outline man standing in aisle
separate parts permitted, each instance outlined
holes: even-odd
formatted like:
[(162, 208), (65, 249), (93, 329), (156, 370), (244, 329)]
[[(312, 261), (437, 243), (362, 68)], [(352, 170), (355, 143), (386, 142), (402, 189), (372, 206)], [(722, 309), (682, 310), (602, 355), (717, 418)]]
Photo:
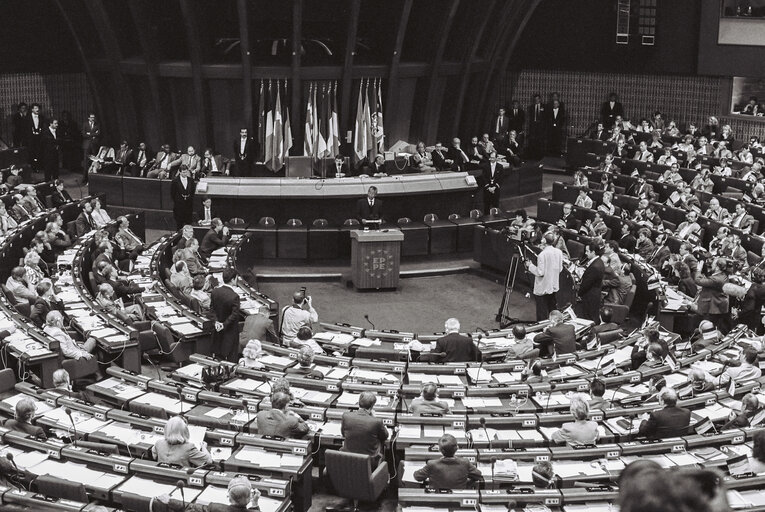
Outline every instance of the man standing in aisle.
[(231, 268), (225, 268), (222, 274), (223, 284), (211, 292), (211, 309), (215, 319), (215, 352), (217, 356), (231, 362), (237, 362), (239, 344), (239, 332), (238, 325), (240, 318), (240, 297), (230, 286), (236, 275), (236, 271)]
[(181, 166), (178, 175), (171, 181), (171, 195), (174, 203), (173, 212), (176, 223), (177, 229), (181, 229), (184, 225), (192, 223), (193, 213), (193, 202), (195, 190), (195, 182), (189, 177), (189, 171), (185, 166)]
[(605, 265), (600, 257), (602, 251), (600, 247), (593, 243), (585, 245), (585, 256), (587, 263), (581, 278), (578, 293), (581, 300), (581, 311), (584, 318), (594, 321), (596, 325), (600, 323), (599, 311), (600, 311), (602, 296), (602, 285), (605, 269)]
[(541, 239), (542, 249), (538, 255), (536, 264), (525, 259), (526, 268), (534, 277), (534, 283), (533, 292), (536, 303), (536, 317), (537, 321), (547, 320), (550, 311), (557, 309), (556, 295), (559, 289), (559, 279), (562, 268), (563, 255), (561, 250), (555, 247), (555, 237), (552, 233), (548, 233)]
[(235, 164), (235, 176), (242, 177), (252, 176), (252, 166), (255, 160), (255, 144), (252, 138), (249, 137), (247, 128), (240, 128), (240, 136), (234, 144)]

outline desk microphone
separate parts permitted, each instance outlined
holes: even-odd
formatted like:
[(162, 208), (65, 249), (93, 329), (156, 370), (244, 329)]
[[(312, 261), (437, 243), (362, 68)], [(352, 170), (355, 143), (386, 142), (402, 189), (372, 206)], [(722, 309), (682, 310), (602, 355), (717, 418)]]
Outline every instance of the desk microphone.
[(486, 420), (484, 417), (480, 417), (479, 420), (480, 425), (484, 432), (486, 437), (489, 444), (489, 449), (492, 449), (492, 441), (488, 434), (488, 431), (486, 427)]
[(176, 389), (179, 399), (180, 411), (178, 415), (183, 416), (184, 412), (183, 407), (183, 394), (182, 389), (183, 389), (181, 384), (176, 385)]
[(186, 509), (184, 490), (185, 483), (181, 479), (176, 482), (175, 488), (180, 490), (180, 492), (182, 499), (182, 510)]
[(373, 330), (376, 329), (375, 325), (370, 319), (368, 314), (364, 314), (364, 319), (371, 325)]
[(556, 389), (557, 385), (556, 384), (551, 382), (550, 385), (550, 391), (548, 394), (546, 402), (544, 411), (542, 412), (546, 412), (548, 411), (550, 399), (551, 399), (552, 391)]
[[(242, 399), (242, 404), (247, 416), (247, 422), (249, 425), (250, 421), (250, 413), (248, 405), (248, 400), (246, 399)], [(244, 431), (244, 427), (243, 425), (243, 429)]]
[(15, 462), (14, 457), (12, 453), (8, 452), (6, 455), (7, 460), (12, 464), (14, 468), (16, 473), (13, 480), (9, 479), (12, 482), (20, 487), (20, 488), (25, 489), (25, 488), (21, 481), (19, 477), (22, 472), (19, 469)]
[(492, 491), (495, 490), (495, 465), (497, 461), (497, 457), (492, 456), (490, 460), (491, 464), (491, 468), (492, 486)]
[(77, 432), (75, 423), (72, 416), (72, 410), (68, 407), (64, 409), (64, 410), (66, 414), (69, 418), (73, 428), (74, 433), (73, 442), (73, 443), (76, 448), (77, 444)]

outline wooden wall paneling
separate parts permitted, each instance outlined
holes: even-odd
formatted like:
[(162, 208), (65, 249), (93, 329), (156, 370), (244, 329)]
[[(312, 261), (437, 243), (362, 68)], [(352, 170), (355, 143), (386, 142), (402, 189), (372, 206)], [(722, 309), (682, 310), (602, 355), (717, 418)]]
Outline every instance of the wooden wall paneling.
[(253, 114), (252, 79), (252, 70), (250, 54), (249, 27), (249, 22), (247, 0), (237, 0), (237, 6), (239, 26), (240, 44), (242, 75), (242, 101), (244, 116), (242, 125), (248, 127), (249, 133), (253, 133), (253, 124), (252, 126)]
[[(399, 109), (398, 102), (400, 101), (399, 80), (399, 70), (402, 48), (411, 11), (413, 0), (405, 0), (400, 17), (392, 51), (389, 69), (385, 109), (390, 112), (395, 112)], [(401, 123), (396, 123), (398, 128), (389, 129), (386, 125), (387, 136), (386, 147), (390, 146), (391, 142), (408, 137), (409, 128), (408, 122), (404, 131)], [(388, 125), (388, 114), (385, 121)], [(407, 114), (406, 119), (410, 118)]]
[(302, 23), (303, 17), (303, 0), (293, 0), (292, 30), (292, 47), (291, 74), (292, 80), (290, 85), (291, 91), (290, 112), (293, 141), (293, 151), (296, 151), (303, 146), (303, 140), (304, 130), (298, 128), (302, 126), (301, 120), (302, 112), (305, 108), (302, 101), (301, 72)]
[(191, 84), (193, 89), (196, 133), (194, 137), (187, 139), (184, 145), (190, 144), (196, 147), (203, 147), (212, 140), (211, 129), (209, 105), (206, 100), (205, 85), (203, 74), (203, 56), (197, 18), (194, 3), (190, 0), (180, 0), (181, 13), (186, 31), (187, 42), (192, 74)]
[(355, 114), (351, 108), (351, 89), (353, 86), (353, 64), (361, 4), (361, 0), (348, 0), (350, 9), (344, 59), (341, 85), (340, 106), (340, 125), (341, 139), (345, 140), (344, 134), (351, 128), (351, 120)]
[[(155, 114), (152, 119), (146, 121), (156, 124), (156, 134), (160, 140), (168, 136), (165, 120), (166, 113), (163, 108), (164, 103), (161, 99), (159, 80), (159, 60), (157, 52), (157, 43), (147, 23), (148, 17), (139, 1), (129, 1), (128, 5), (142, 52), (149, 89), (150, 98), (154, 107)], [(139, 134), (139, 138), (146, 139), (150, 138), (155, 134), (144, 131)]]

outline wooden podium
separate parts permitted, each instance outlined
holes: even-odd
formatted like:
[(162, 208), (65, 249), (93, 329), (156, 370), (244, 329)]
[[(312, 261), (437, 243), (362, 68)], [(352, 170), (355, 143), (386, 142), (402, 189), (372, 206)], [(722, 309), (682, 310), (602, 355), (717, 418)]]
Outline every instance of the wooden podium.
[(368, 230), (352, 230), (350, 234), (352, 239), (352, 281), (356, 289), (370, 289), (397, 288), (399, 279), (400, 257), (401, 243), (405, 237), (399, 229)]

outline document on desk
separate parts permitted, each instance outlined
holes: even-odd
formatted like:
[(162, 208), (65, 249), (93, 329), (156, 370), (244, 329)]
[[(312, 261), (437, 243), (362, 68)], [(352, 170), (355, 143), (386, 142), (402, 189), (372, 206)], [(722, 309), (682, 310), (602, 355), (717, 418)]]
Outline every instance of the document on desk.
[(430, 375), (423, 373), (408, 373), (409, 383), (412, 384), (416, 384), (427, 383), (433, 381), (434, 377)]
[[(136, 476), (132, 476), (117, 488), (121, 491), (147, 497), (155, 497), (162, 494), (169, 494), (173, 499), (181, 500), (181, 496), (175, 485), (165, 484)], [(201, 489), (186, 486), (184, 489), (184, 496), (187, 503), (197, 498), (201, 491)]]
[[(4, 399), (3, 398), (3, 402), (9, 405), (12, 410), (14, 410), (17, 403), (24, 398), (30, 397), (23, 393), (18, 393), (18, 394), (10, 396)], [(35, 416), (37, 416), (45, 414), (54, 409), (44, 401), (35, 401)]]
[(232, 412), (229, 408), (218, 407), (214, 407), (204, 413), (205, 416), (209, 416), (218, 419)]
[(37, 465), (49, 458), (47, 453), (37, 451), (25, 452), (19, 450), (19, 452), (14, 454), (14, 461), (20, 469), (28, 469)]
[(414, 477), (414, 473), (419, 469), (425, 466), (425, 462), (417, 462), (403, 460), (404, 469), (402, 477), (402, 481), (412, 483), (417, 482)]
[(267, 451), (249, 446), (245, 446), (233, 455), (237, 459), (246, 461), (261, 467), (279, 468), (281, 461), (281, 455), (277, 453), (267, 452)]
[(226, 386), (234, 389), (241, 390), (255, 391), (259, 387), (261, 383), (251, 379), (235, 379), (227, 384)]
[[(229, 503), (227, 488), (209, 485), (199, 494), (195, 502), (197, 505), (209, 505), (210, 503), (214, 503), (228, 505)], [(262, 496), (258, 501), (259, 507), (261, 504)], [(262, 506), (260, 507), (262, 511)]]
[(321, 404), (325, 404), (331, 399), (332, 395), (331, 393), (319, 391), (312, 390), (308, 390), (301, 398), (302, 401)]
[(420, 425), (402, 424), (399, 427), (398, 438), (411, 438), (416, 439), (422, 437), (422, 430)]
[(327, 421), (320, 427), (321, 435), (324, 435), (336, 437), (342, 437), (341, 426), (342, 426), (340, 421)]
[(304, 458), (301, 456), (285, 453), (281, 455), (280, 467), (298, 468), (304, 464)]
[[(464, 384), (461, 380), (459, 376), (455, 375), (437, 375), (437, 379), (438, 383), (444, 386), (463, 386)], [(482, 369), (482, 374), (489, 379), (487, 381), (485, 378), (484, 382), (489, 382), (491, 377), (491, 373)], [(468, 375), (472, 369), (468, 369)], [(483, 372), (486, 372), (485, 375)], [(475, 373), (477, 374), (477, 370)]]
[(132, 401), (154, 406), (164, 409), (169, 412), (176, 414), (180, 413), (181, 405), (180, 401), (174, 397), (170, 397), (158, 393), (150, 392), (137, 397)]
[(695, 419), (700, 419), (708, 416), (713, 422), (727, 420), (731, 411), (731, 409), (718, 403), (714, 403), (706, 406), (704, 408), (695, 410), (692, 413)]
[(664, 454), (664, 456), (670, 460), (674, 465), (679, 466), (684, 466), (700, 464), (702, 462), (691, 453), (682, 452), (678, 453)]
[(144, 391), (137, 387), (124, 383), (119, 383), (112, 388), (118, 398), (125, 400), (133, 399), (140, 396), (144, 394)]
[(493, 373), (493, 377), (495, 381), (501, 384), (505, 384), (509, 383), (518, 382), (520, 379), (519, 375), (517, 375), (507, 372), (501, 372), (497, 373)]
[(440, 438), (444, 433), (444, 427), (439, 425), (429, 425), (425, 424), (423, 427), (423, 437), (433, 437)]
[[(322, 372), (326, 379), (334, 379), (339, 380), (343, 379), (349, 375), (350, 371), (348, 368), (339, 367), (335, 367), (330, 369), (329, 367), (317, 366), (315, 370)], [(327, 368), (326, 373), (325, 373), (324, 369)]]
[(262, 357), (260, 360), (264, 365), (272, 366), (281, 368), (285, 368), (294, 364), (294, 360), (288, 357), (278, 356), (269, 354)]
[(204, 440), (207, 430), (207, 428), (203, 426), (193, 425), (187, 425), (190, 434), (189, 439), (194, 445), (201, 449), (201, 445)]
[(350, 370), (350, 375), (355, 378), (360, 380), (381, 381), (385, 378), (386, 374), (385, 372), (374, 371), (370, 370), (365, 370), (358, 368), (354, 368)]

